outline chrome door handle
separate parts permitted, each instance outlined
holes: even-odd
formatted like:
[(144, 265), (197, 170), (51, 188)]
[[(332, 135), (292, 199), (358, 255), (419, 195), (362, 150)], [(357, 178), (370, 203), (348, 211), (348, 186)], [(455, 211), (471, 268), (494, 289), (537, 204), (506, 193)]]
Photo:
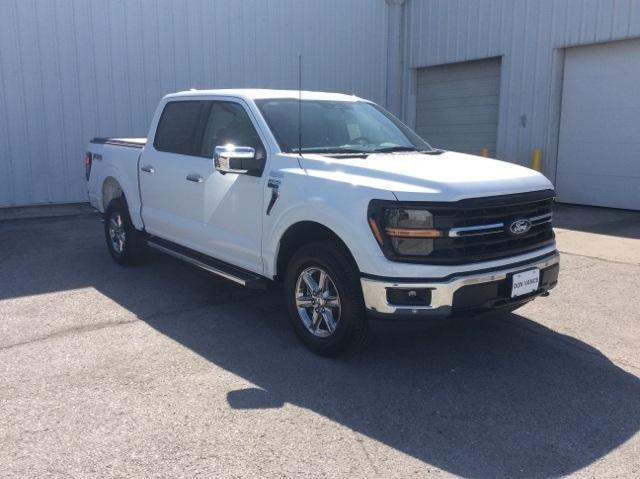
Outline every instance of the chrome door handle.
[(205, 179), (201, 176), (197, 174), (190, 174), (185, 178), (189, 181), (195, 182), (198, 183), (202, 183), (204, 180)]
[(141, 171), (153, 174), (155, 172), (154, 168), (150, 165), (146, 165), (141, 167)]

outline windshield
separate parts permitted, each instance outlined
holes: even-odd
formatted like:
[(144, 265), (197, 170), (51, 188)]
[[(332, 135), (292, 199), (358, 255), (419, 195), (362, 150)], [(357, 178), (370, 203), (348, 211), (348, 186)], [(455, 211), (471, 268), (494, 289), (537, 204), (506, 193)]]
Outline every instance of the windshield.
[(283, 152), (299, 152), (299, 116), (302, 117), (301, 152), (332, 153), (360, 153), (427, 150), (433, 149), (416, 134), (389, 113), (380, 107), (369, 102), (357, 101), (301, 100), (301, 107), (298, 99), (266, 99), (255, 101), (279, 144), (280, 148)]

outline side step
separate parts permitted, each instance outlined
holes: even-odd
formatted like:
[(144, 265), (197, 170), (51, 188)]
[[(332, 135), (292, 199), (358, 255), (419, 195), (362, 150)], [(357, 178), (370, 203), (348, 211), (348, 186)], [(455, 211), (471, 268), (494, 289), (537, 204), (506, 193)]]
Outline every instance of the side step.
[(259, 289), (263, 290), (267, 288), (267, 279), (249, 271), (234, 266), (190, 249), (156, 237), (147, 238), (147, 244), (152, 248), (177, 258), (205, 270), (251, 289)]

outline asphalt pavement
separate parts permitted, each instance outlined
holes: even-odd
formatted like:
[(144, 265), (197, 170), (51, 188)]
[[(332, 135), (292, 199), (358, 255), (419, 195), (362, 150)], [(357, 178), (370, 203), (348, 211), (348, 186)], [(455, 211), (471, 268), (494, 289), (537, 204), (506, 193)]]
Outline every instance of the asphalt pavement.
[(507, 317), (469, 318), (424, 324), (374, 323), (370, 339), (359, 352), (337, 360), (319, 358), (303, 348), (291, 331), (278, 288), (263, 292), (248, 291), (157, 253), (139, 267), (121, 268), (110, 260), (97, 216), (83, 213), (71, 216), (0, 221), (0, 476), (16, 478), (75, 477), (223, 477), (388, 478), (403, 477), (540, 478), (564, 476), (610, 478), (640, 478), (640, 261), (636, 261), (640, 238), (629, 225), (640, 221), (640, 214), (599, 209), (560, 207), (558, 243), (562, 253), (560, 283), (548, 298), (540, 298)]

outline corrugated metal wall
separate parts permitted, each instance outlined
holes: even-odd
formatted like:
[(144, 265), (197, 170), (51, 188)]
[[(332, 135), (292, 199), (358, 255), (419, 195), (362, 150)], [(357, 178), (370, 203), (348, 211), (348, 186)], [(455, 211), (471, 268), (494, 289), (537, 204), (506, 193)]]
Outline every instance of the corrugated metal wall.
[(386, 79), (387, 6), (383, 0), (73, 0), (0, 0), (0, 206), (86, 200), (86, 188), (83, 176), (82, 156), (86, 143), (93, 136), (144, 136), (158, 100), (166, 93), (192, 88), (252, 87), (297, 88), (298, 54), (303, 53), (303, 88), (354, 93), (384, 104)]
[[(543, 170), (553, 179), (562, 80), (563, 48), (640, 36), (640, 0), (407, 0), (399, 7), (400, 0), (389, 0), (394, 12), (403, 7), (404, 28), (396, 25), (395, 15), (390, 23), (388, 2), (379, 0), (0, 0), (0, 206), (85, 200), (85, 190), (81, 158), (86, 142), (94, 135), (144, 136), (158, 98), (168, 92), (191, 88), (246, 87), (297, 88), (297, 53), (304, 54), (304, 88), (355, 93), (395, 108), (399, 95), (403, 97), (403, 117), (411, 124), (415, 119), (416, 68), (502, 55), (497, 157), (528, 164), (532, 148), (543, 148)], [(403, 93), (395, 81), (387, 93), (387, 80), (404, 69)], [(389, 33), (402, 39), (387, 50)], [(405, 56), (393, 54), (397, 43), (405, 50)]]
[(407, 94), (405, 104), (405, 116), (410, 123), (415, 119), (415, 68), (498, 56), (502, 56), (502, 70), (497, 147), (497, 157), (528, 165), (532, 148), (543, 148), (543, 165), (548, 176), (554, 177), (554, 138), (557, 134), (557, 125), (554, 110), (559, 103), (561, 85), (562, 51), (555, 49), (640, 36), (640, 0), (408, 0), (405, 13), (407, 34)]

